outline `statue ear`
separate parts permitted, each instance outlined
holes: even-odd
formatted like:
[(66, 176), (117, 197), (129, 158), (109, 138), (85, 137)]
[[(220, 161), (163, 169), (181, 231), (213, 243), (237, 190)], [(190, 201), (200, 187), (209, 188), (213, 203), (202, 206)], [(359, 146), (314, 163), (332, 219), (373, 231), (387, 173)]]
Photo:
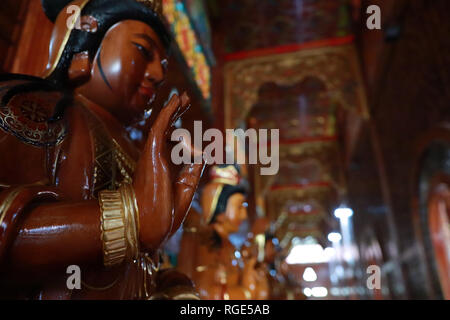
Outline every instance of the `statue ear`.
[(63, 8), (69, 4), (69, 3), (74, 0), (41, 0), (41, 3), (44, 11), (47, 17), (53, 22), (55, 22), (58, 15)]
[(69, 81), (73, 83), (80, 83), (84, 82), (88, 80), (90, 76), (91, 64), (88, 51), (84, 51), (74, 55), (71, 62), (68, 72)]

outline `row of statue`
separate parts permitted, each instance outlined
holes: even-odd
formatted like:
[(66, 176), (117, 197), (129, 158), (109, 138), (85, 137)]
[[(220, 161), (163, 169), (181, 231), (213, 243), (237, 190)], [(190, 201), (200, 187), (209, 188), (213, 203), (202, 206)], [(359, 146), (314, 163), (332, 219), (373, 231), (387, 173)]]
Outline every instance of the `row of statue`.
[(230, 239), (230, 235), (239, 231), (244, 221), (248, 222), (246, 190), (240, 182), (241, 178), (239, 167), (232, 165), (218, 165), (211, 168), (208, 183), (202, 190), (200, 199), (201, 207), (198, 211), (191, 208), (183, 227), (183, 231), (177, 263), (177, 269), (192, 279), (201, 299), (228, 300), (265, 300), (304, 299), (303, 294), (298, 291), (299, 287), (289, 278), (288, 266), (285, 262), (278, 242), (271, 229), (270, 221), (264, 218), (255, 219), (248, 231), (244, 233), (245, 240), (240, 247), (235, 246)]
[[(238, 251), (230, 242), (229, 235), (237, 231), (247, 214), (245, 190), (239, 186), (239, 172), (235, 166), (214, 167), (212, 179), (202, 192), (202, 213), (191, 211), (185, 225), (178, 268), (160, 268), (161, 247), (180, 227), (185, 219), (206, 164), (186, 164), (175, 172), (167, 155), (167, 139), (171, 129), (190, 104), (187, 94), (173, 95), (157, 115), (149, 131), (142, 134), (147, 139), (143, 147), (138, 147), (129, 134), (128, 128), (147, 114), (169, 67), (167, 55), (171, 45), (171, 37), (161, 17), (161, 0), (42, 0), (44, 11), (54, 24), (46, 73), (42, 78), (11, 73), (0, 77), (0, 298), (37, 299), (253, 299), (281, 298), (286, 289), (276, 289), (284, 283), (282, 271), (275, 273), (273, 268), (275, 247), (264, 223), (249, 238), (246, 245)], [(67, 287), (67, 266), (78, 265), (82, 271), (82, 287), (75, 289)], [(74, 14), (66, 9), (73, 4), (80, 9)], [(185, 146), (192, 153), (199, 152), (189, 145)]]

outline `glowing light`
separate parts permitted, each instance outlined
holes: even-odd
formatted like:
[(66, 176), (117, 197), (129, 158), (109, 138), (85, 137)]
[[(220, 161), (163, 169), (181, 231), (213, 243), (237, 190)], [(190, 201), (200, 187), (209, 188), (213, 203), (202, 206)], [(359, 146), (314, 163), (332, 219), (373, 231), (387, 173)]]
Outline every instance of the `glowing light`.
[(314, 287), (311, 289), (311, 293), (313, 297), (326, 297), (328, 295), (328, 291), (327, 288), (323, 287)]
[(333, 296), (339, 296), (340, 294), (340, 289), (335, 287), (332, 287), (330, 291)]
[(332, 247), (328, 247), (324, 249), (324, 253), (330, 261), (336, 254), (336, 249)]
[(329, 261), (327, 256), (324, 251), (323, 247), (319, 244), (298, 244), (293, 247), (290, 252), (286, 259), (286, 263), (291, 264), (306, 264), (321, 263), (325, 263)]
[(304, 296), (310, 297), (312, 294), (311, 288), (304, 288), (303, 293), (306, 295)]
[(351, 208), (345, 207), (339, 207), (334, 210), (334, 216), (342, 220), (350, 218), (352, 215), (353, 217), (353, 211)]
[(328, 295), (328, 291), (327, 288), (323, 287), (315, 287), (311, 288), (304, 288), (303, 293), (306, 295), (304, 296), (311, 297), (322, 298), (327, 296)]
[(340, 233), (336, 232), (332, 232), (328, 234), (328, 240), (333, 243), (337, 243), (337, 242), (341, 241), (342, 237)]
[(303, 275), (303, 279), (308, 282), (313, 282), (317, 280), (317, 275), (313, 268), (309, 267), (307, 267), (304, 272)]

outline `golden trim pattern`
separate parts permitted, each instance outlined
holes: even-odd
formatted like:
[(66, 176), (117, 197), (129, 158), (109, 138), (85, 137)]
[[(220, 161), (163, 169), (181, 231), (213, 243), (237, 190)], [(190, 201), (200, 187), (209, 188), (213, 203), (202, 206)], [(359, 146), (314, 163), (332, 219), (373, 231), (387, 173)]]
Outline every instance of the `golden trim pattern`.
[(129, 184), (125, 184), (119, 189), (121, 194), (124, 211), (126, 226), (125, 234), (127, 239), (129, 249), (128, 254), (129, 258), (134, 259), (134, 260), (138, 259), (139, 249), (139, 229), (140, 231), (138, 208), (134, 191), (133, 187)]
[(101, 210), (101, 237), (103, 245), (103, 255), (104, 265), (108, 267), (122, 263), (126, 257), (127, 249), (127, 243), (125, 227), (125, 214), (124, 205), (122, 201), (122, 196), (119, 191), (114, 191), (104, 190), (99, 193), (99, 202)]
[(52, 104), (56, 105), (58, 101), (62, 98), (60, 94), (56, 92), (50, 93), (46, 93), (46, 98), (52, 100), (51, 102), (43, 103), (42, 93), (38, 94), (33, 92), (23, 92), (14, 95), (6, 105), (0, 105), (0, 128), (6, 132), (13, 135), (21, 141), (28, 144), (39, 147), (52, 146), (59, 144), (64, 139), (67, 134), (67, 128), (64, 120), (49, 122), (45, 113), (45, 109)]
[(101, 219), (103, 251), (104, 263), (105, 266), (113, 266), (121, 263), (126, 259), (138, 260), (139, 254), (139, 217), (136, 199), (132, 186), (128, 184), (124, 184), (120, 189), (116, 191), (104, 190), (99, 193), (99, 201), (102, 215)]
[(103, 123), (95, 113), (86, 108), (86, 117), (94, 147), (94, 170), (93, 174), (94, 178), (94, 189), (93, 196), (96, 197), (98, 192), (105, 189), (113, 190), (118, 188), (123, 184), (132, 184), (132, 176), (137, 165), (136, 161), (129, 155), (124, 150), (116, 140), (112, 137)]
[(115, 183), (117, 187), (123, 184), (132, 184), (132, 178), (131, 176), (134, 172), (137, 165), (136, 161), (129, 156), (123, 149), (115, 139), (112, 139), (114, 147), (114, 159), (118, 169), (123, 179), (121, 182), (117, 181)]
[(2, 224), (6, 214), (13, 202), (18, 195), (23, 189), (24, 191), (24, 187), (19, 187), (10, 191), (6, 198), (4, 200), (0, 205), (0, 225)]

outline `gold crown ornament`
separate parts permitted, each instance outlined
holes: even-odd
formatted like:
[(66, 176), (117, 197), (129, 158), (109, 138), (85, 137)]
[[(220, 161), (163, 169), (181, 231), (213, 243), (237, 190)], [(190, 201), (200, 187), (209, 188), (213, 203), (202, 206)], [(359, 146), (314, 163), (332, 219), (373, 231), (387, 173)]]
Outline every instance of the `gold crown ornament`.
[(217, 166), (212, 167), (210, 174), (213, 182), (221, 183), (230, 185), (234, 186), (239, 184), (240, 177), (238, 171), (235, 166), (231, 165), (225, 167), (221, 167)]
[(162, 0), (135, 0), (138, 2), (144, 5), (152, 10), (160, 16), (162, 16), (163, 12), (163, 9)]

